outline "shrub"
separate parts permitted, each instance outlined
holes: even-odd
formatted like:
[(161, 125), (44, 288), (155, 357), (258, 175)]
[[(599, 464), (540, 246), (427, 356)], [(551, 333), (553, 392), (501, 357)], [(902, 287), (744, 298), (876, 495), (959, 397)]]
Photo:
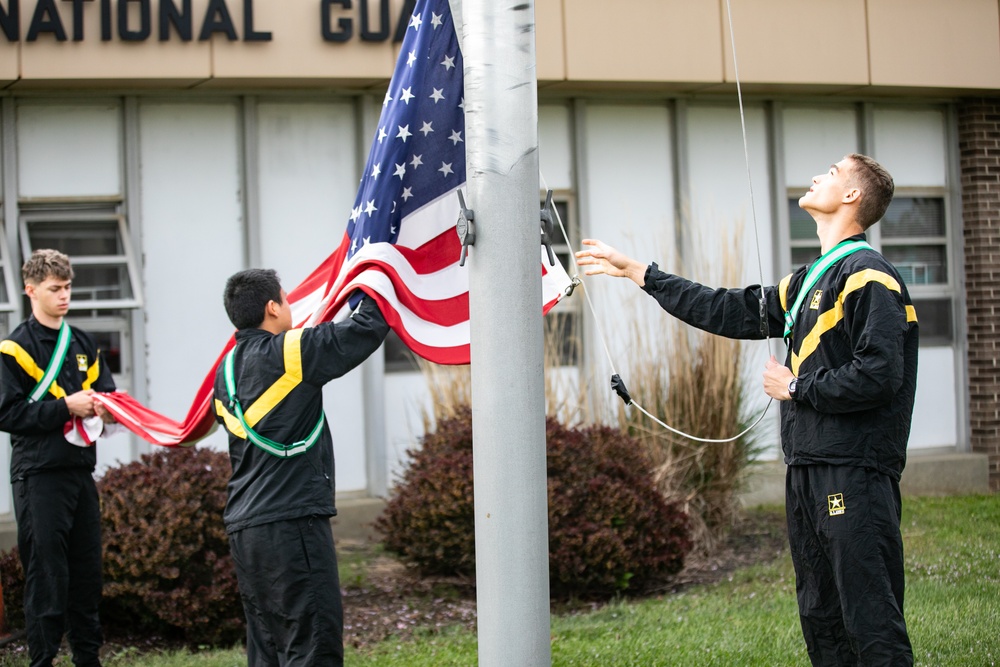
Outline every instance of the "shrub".
[(203, 448), (192, 450), (164, 450), (142, 457), (141, 461), (108, 470), (98, 485), (101, 493), (105, 575), (103, 615), (111, 627), (124, 627), (179, 636), (190, 641), (219, 643), (236, 641), (244, 632), (244, 616), (222, 516), (226, 500), (226, 487), (231, 471), (228, 454)]
[[(207, 449), (163, 450), (108, 471), (98, 483), (101, 499), (104, 583), (101, 616), (105, 631), (116, 636), (147, 632), (178, 640), (219, 644), (235, 642), (245, 634), (244, 616), (222, 517), (230, 468), (228, 454)], [(16, 548), (0, 557), (5, 606), (10, 627), (23, 626), (23, 575)]]
[(23, 598), (24, 575), (16, 545), (11, 550), (0, 555), (0, 584), (2, 584), (3, 590), (4, 620), (6, 627), (0, 629), (0, 631), (24, 627)]
[[(551, 417), (546, 421), (548, 489), (550, 587), (553, 597), (605, 597), (621, 592), (642, 592), (665, 581), (680, 570), (689, 547), (687, 517), (675, 506), (665, 502), (648, 476), (649, 463), (636, 441), (609, 427), (567, 428)], [(421, 449), (409, 451), (411, 463), (375, 526), (384, 536), (385, 547), (427, 574), (473, 575), (475, 567), (475, 543), (471, 411), (467, 408), (438, 422), (437, 430), (424, 436)]]

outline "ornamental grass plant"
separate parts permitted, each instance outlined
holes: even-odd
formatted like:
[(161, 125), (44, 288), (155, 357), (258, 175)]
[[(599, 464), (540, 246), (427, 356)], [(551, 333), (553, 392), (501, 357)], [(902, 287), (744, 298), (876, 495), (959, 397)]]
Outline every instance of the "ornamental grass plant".
[[(704, 439), (727, 439), (743, 432), (757, 416), (750, 412), (752, 402), (747, 387), (747, 355), (745, 343), (700, 331), (660, 311), (655, 318), (657, 333), (653, 336), (641, 318), (635, 319), (628, 329), (629, 354), (623, 376), (633, 390), (633, 398), (649, 413), (678, 431)], [(755, 431), (727, 443), (705, 443), (673, 433), (634, 407), (618, 403), (614, 418), (620, 428), (638, 440), (651, 458), (654, 482), (668, 501), (681, 503), (692, 520), (692, 536), (699, 552), (707, 553), (740, 514), (739, 493), (744, 486), (749, 466), (761, 451), (761, 439)], [(707, 268), (696, 262), (690, 270), (709, 286), (737, 286), (742, 278), (741, 241), (739, 232), (719, 236), (731, 240), (720, 248), (721, 259)], [(649, 298), (641, 307), (655, 309), (659, 308)], [(683, 263), (677, 260), (680, 275), (689, 275)]]

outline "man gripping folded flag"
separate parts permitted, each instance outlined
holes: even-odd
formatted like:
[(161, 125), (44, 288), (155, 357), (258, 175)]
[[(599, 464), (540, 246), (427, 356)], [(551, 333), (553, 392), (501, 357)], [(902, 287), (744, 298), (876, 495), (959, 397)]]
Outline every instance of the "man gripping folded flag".
[[(460, 209), (457, 193), (466, 183), (463, 59), (448, 0), (418, 0), (407, 28), (344, 237), (339, 247), (288, 295), (296, 327), (346, 318), (351, 312), (351, 296), (359, 289), (373, 297), (393, 330), (415, 354), (440, 364), (469, 364), (469, 285), (467, 269), (459, 266), (461, 247), (455, 228)], [(96, 397), (124, 426), (153, 444), (171, 446), (190, 444), (207, 434), (215, 424), (211, 411), (212, 387), (217, 365), (234, 343), (231, 338), (203, 381), (183, 422), (167, 419), (125, 394), (101, 394)], [(550, 266), (540, 244), (543, 312), (548, 312), (562, 297), (572, 282), (561, 265)]]

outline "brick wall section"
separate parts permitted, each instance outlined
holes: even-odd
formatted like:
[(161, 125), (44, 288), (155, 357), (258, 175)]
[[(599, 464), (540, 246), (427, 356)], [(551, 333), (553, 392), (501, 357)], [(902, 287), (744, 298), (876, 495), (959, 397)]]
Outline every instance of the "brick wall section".
[(1000, 491), (1000, 98), (967, 100), (959, 106), (958, 119), (963, 216), (968, 335), (970, 442), (973, 451), (989, 454), (990, 483), (992, 491)]

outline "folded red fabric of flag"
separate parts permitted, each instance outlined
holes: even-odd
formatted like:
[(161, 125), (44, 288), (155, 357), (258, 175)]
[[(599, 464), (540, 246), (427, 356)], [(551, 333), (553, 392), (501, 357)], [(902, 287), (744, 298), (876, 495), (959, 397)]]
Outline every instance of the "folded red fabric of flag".
[[(457, 266), (461, 249), (455, 228), (460, 208), (456, 192), (466, 184), (463, 60), (447, 0), (418, 0), (404, 39), (345, 235), (339, 247), (289, 294), (295, 325), (307, 326), (347, 317), (359, 290), (375, 299), (390, 326), (413, 352), (431, 362), (446, 364), (469, 364), (469, 313), (467, 268)], [(126, 393), (102, 394), (97, 397), (125, 427), (151, 443), (166, 446), (189, 445), (206, 435), (215, 425), (211, 407), (215, 370), (234, 342), (231, 338), (205, 377), (184, 420), (179, 422), (154, 412)], [(542, 311), (547, 312), (562, 298), (571, 282), (561, 265), (551, 266), (542, 259)]]

